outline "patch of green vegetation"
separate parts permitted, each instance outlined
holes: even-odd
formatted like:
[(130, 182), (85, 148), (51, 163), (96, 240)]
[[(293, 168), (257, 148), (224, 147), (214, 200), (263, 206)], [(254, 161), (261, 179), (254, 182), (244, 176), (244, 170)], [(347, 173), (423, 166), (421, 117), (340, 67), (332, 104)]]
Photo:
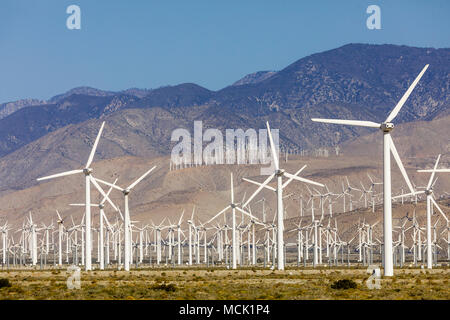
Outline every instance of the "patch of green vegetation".
[(1, 278), (0, 281), (0, 288), (2, 288), (11, 287), (11, 283), (10, 283), (9, 279), (5, 278)]
[(357, 287), (357, 283), (350, 279), (342, 279), (340, 280), (334, 281), (331, 286), (332, 289), (345, 289), (343, 290), (352, 289), (356, 289)]
[(176, 291), (176, 286), (173, 284), (159, 284), (151, 287), (152, 290), (163, 290), (167, 292), (172, 292)]

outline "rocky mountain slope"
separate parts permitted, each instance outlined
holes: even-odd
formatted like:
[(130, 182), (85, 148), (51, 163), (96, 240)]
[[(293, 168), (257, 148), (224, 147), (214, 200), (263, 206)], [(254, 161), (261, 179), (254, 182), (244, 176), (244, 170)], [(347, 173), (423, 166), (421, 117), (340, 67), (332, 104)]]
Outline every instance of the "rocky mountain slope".
[[(93, 118), (97, 119), (124, 109), (149, 109), (158, 108), (170, 113), (178, 120), (203, 120), (206, 126), (222, 128), (262, 128), (269, 118), (275, 127), (283, 127), (284, 138), (281, 142), (283, 146), (293, 149), (310, 149), (319, 144), (332, 145), (340, 143), (369, 131), (363, 128), (331, 126), (326, 127), (310, 123), (311, 116), (333, 117), (382, 121), (397, 102), (425, 64), (429, 63), (430, 67), (412, 94), (398, 118), (398, 122), (421, 120), (430, 120), (448, 113), (450, 78), (450, 49), (414, 48), (405, 46), (350, 44), (343, 47), (302, 58), (284, 69), (264, 78), (267, 73), (248, 76), (245, 84), (230, 86), (216, 92), (211, 91), (194, 84), (184, 84), (145, 91), (132, 91), (116, 93), (83, 87), (50, 99), (50, 104), (22, 109), (0, 120), (0, 156), (6, 155), (66, 125), (79, 123)], [(164, 140), (160, 147), (166, 145)]]
[(249, 74), (234, 83), (233, 82), (233, 86), (236, 86), (248, 84), (254, 84), (263, 81), (267, 79), (276, 73), (275, 71), (261, 71), (250, 74)]
[(17, 101), (0, 104), (0, 119), (4, 118), (13, 113), (25, 107), (40, 105), (46, 104), (46, 102), (41, 100), (35, 99), (23, 99)]

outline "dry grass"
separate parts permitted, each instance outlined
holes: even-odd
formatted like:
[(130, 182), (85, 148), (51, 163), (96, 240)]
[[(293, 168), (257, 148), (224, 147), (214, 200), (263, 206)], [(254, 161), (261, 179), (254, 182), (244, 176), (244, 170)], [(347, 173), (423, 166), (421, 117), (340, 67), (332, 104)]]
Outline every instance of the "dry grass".
[[(132, 270), (131, 274), (123, 271), (97, 271), (81, 273), (81, 289), (68, 290), (66, 283), (68, 275), (65, 270), (58, 271), (18, 271), (0, 272), (0, 278), (7, 278), (12, 286), (0, 288), (0, 299), (87, 299), (232, 299), (246, 300), (246, 299), (440, 299), (450, 300), (449, 269), (435, 269), (428, 271), (417, 269), (396, 269), (394, 278), (381, 278), (381, 289), (368, 289), (365, 282), (369, 276), (364, 269), (347, 269), (343, 268), (333, 269), (289, 269), (283, 272), (258, 269), (231, 270), (219, 269), (212, 270), (200, 269), (162, 269)], [(332, 289), (331, 285), (336, 281), (346, 278), (357, 283), (357, 289)]]

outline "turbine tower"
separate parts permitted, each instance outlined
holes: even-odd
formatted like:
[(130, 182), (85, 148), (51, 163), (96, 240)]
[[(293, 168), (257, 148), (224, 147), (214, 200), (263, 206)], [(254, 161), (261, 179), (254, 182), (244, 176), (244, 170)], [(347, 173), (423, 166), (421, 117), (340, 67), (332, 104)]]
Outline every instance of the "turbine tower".
[(370, 121), (349, 120), (331, 119), (323, 119), (313, 118), (312, 121), (318, 122), (368, 127), (373, 128), (379, 128), (383, 133), (383, 162), (384, 214), (384, 276), (393, 276), (393, 262), (392, 239), (392, 219), (391, 184), (391, 163), (390, 153), (392, 153), (405, 179), (412, 194), (416, 193), (415, 192), (407, 176), (397, 152), (390, 134), (394, 127), (393, 121), (417, 84), (429, 66), (428, 63), (422, 70), (386, 119), (385, 121), (380, 124)]

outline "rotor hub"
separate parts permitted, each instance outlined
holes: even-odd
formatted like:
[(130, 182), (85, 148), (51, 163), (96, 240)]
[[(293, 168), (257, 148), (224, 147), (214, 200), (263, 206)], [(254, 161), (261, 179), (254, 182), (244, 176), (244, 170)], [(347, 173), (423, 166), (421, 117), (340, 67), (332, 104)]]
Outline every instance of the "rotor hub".
[(126, 195), (127, 195), (131, 192), (130, 191), (129, 189), (125, 189), (124, 191), (123, 189), (123, 194)]
[(83, 172), (85, 175), (89, 175), (94, 171), (90, 168), (85, 168), (84, 167)]
[(389, 132), (393, 130), (394, 126), (394, 124), (389, 122), (385, 122), (387, 123), (382, 123), (380, 129), (384, 132)]
[(279, 177), (283, 176), (285, 171), (282, 169), (280, 169), (276, 171), (275, 176)]
[(104, 204), (99, 204), (99, 208), (102, 209), (104, 209), (105, 205), (104, 207)]

